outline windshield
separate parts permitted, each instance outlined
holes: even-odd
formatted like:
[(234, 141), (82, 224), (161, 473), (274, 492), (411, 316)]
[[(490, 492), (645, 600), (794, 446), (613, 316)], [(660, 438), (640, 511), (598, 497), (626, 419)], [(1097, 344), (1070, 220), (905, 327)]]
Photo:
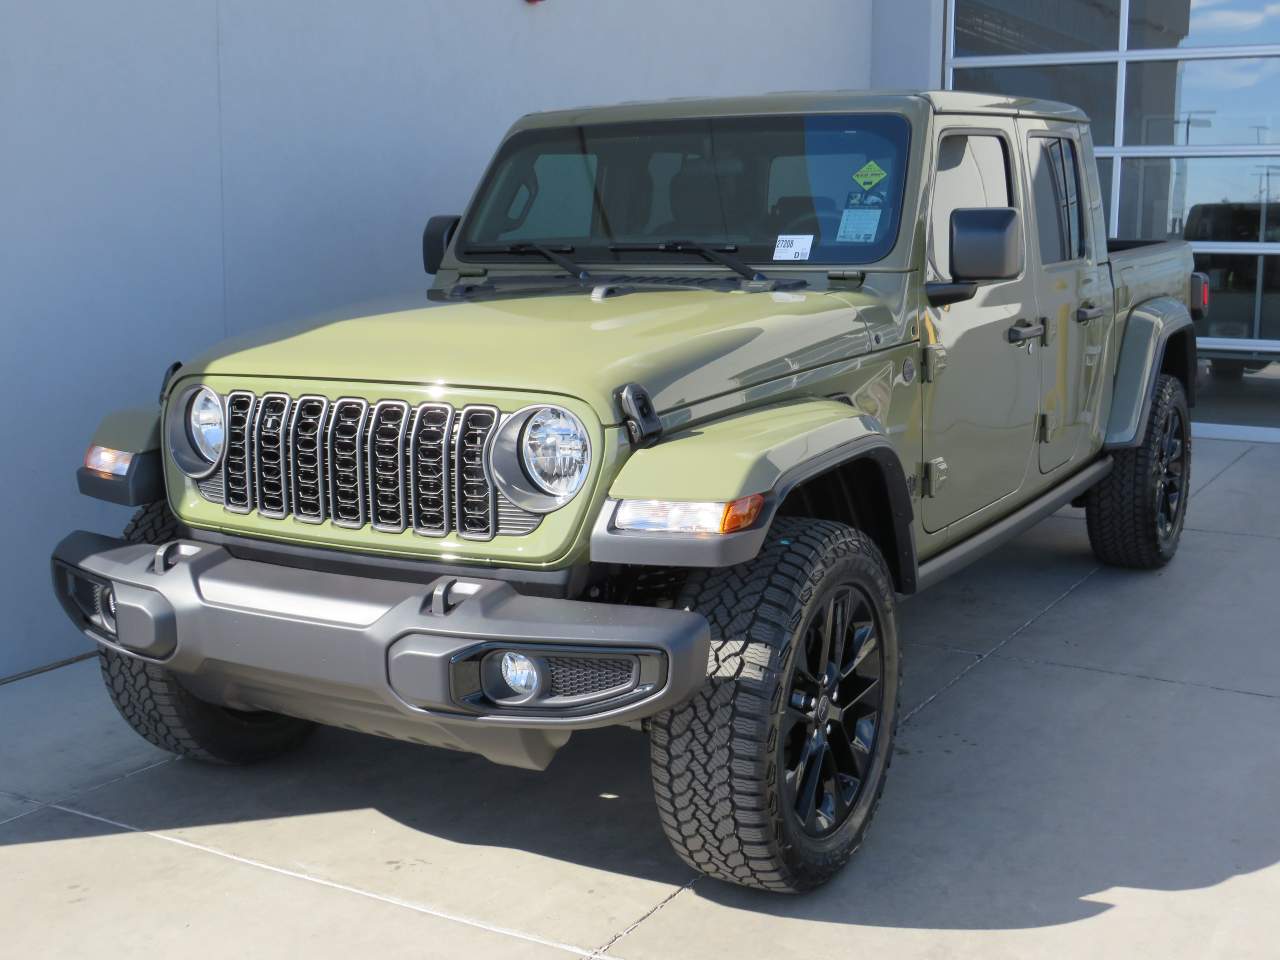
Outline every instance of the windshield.
[[(617, 250), (618, 246), (684, 242), (709, 247), (753, 263), (866, 264), (883, 258), (894, 246), (902, 205), (910, 127), (905, 118), (895, 114), (832, 115), (669, 120), (531, 130), (519, 132), (504, 143), (491, 167), (462, 232), (457, 254), (467, 261), (516, 260), (501, 248), (536, 243), (569, 254), (578, 262), (606, 263), (653, 262), (655, 250)], [(706, 262), (693, 252), (666, 250), (674, 262)]]

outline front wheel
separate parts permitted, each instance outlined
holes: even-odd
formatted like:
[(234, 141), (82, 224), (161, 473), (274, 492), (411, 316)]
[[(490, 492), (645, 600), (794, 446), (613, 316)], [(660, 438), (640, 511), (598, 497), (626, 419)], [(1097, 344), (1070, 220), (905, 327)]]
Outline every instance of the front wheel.
[(712, 628), (712, 644), (707, 684), (687, 702), (654, 718), (651, 727), (651, 768), (657, 803), (666, 834), (682, 860), (705, 874), (742, 885), (783, 892), (799, 892), (825, 883), (845, 864), (864, 838), (883, 790), (896, 732), (901, 663), (896, 630), (894, 592), (887, 565), (873, 541), (860, 531), (833, 522), (779, 518), (758, 558), (733, 568), (692, 572), (677, 605), (705, 614)]
[[(99, 646), (99, 661), (106, 690), (123, 719), (141, 736), (158, 747), (187, 758), (227, 764), (248, 763), (273, 757), (295, 748), (313, 731), (313, 723), (272, 713), (237, 711), (198, 699), (181, 684), (177, 675), (157, 664), (138, 659), (108, 647)], [(163, 501), (141, 507), (125, 529), (123, 539), (133, 543), (165, 544), (184, 535), (185, 530)]]

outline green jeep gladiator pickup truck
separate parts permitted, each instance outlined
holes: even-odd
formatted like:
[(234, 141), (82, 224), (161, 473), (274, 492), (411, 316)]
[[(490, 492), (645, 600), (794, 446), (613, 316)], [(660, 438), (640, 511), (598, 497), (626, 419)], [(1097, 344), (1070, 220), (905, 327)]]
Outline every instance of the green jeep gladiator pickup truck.
[(500, 763), (543, 769), (574, 730), (621, 724), (648, 732), (658, 816), (679, 856), (707, 875), (768, 890), (801, 891), (831, 878), (866, 835), (892, 758), (903, 661), (895, 606), (1069, 502), (1085, 506), (1092, 549), (1105, 564), (1155, 569), (1173, 558), (1185, 519), (1191, 451), (1188, 414), (1197, 373), (1192, 321), (1209, 307), (1186, 243), (1108, 243), (1088, 120), (1077, 108), (1048, 102), (951, 92), (889, 95), (842, 93), (644, 103), (525, 116), (507, 134), (464, 216), (432, 218), (422, 238), (432, 302), (412, 311), (262, 332), (170, 369), (158, 407), (107, 415), (78, 474), (82, 493), (140, 508), (121, 538), (74, 532), (53, 553), (53, 585), (69, 617), (98, 645), (106, 686), (124, 718), (146, 739), (181, 756), (236, 764), (292, 749), (319, 723), (476, 753)]

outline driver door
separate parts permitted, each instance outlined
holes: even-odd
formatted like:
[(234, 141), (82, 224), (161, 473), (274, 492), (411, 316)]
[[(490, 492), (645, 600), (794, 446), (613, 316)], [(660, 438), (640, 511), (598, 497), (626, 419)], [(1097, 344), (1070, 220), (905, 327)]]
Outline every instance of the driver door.
[[(1018, 278), (982, 283), (973, 299), (940, 308), (926, 307), (922, 332), (927, 380), (924, 386), (924, 449), (926, 480), (921, 519), (927, 532), (936, 532), (1020, 491), (1034, 450), (1040, 385), (1038, 345), (1034, 338), (1010, 342), (1010, 329), (1037, 323), (1035, 290), (1026, 264)], [(1025, 251), (1027, 221), (1019, 180), (1014, 121), (994, 117), (982, 128), (940, 123), (931, 197), (926, 281), (950, 281), (950, 221), (953, 210), (980, 207), (1011, 207), (1020, 210)]]

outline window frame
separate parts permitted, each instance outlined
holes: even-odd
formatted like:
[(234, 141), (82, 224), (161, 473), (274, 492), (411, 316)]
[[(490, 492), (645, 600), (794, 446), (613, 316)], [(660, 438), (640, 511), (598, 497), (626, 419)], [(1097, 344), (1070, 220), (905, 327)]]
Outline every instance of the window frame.
[(1076, 136), (1071, 131), (1048, 129), (1030, 131), (1027, 135), (1028, 152), (1027, 161), (1028, 187), (1034, 199), (1035, 187), (1031, 156), (1032, 144), (1036, 141), (1056, 141), (1064, 176), (1067, 171), (1067, 151), (1062, 144), (1070, 144), (1073, 157), (1072, 169), (1075, 185), (1075, 200), (1071, 200), (1068, 182), (1057, 179), (1057, 168), (1053, 168), (1055, 184), (1062, 188), (1062, 200), (1054, 203), (1060, 210), (1065, 208), (1069, 216), (1073, 204), (1079, 231), (1079, 242), (1073, 247), (1070, 241), (1070, 220), (1064, 220), (1059, 231), (1063, 249), (1073, 254), (1064, 259), (1048, 261), (1042, 248), (1038, 207), (1036, 203), (1030, 204), (1036, 220), (1036, 244), (1041, 266), (1050, 267), (1093, 260), (1089, 222), (1091, 218), (1086, 216), (1084, 180), (1082, 165), (1082, 152)]
[[(1006, 181), (1011, 208), (1019, 212), (1025, 250), (1026, 238), (1026, 219), (1018, 167), (1018, 162), (1015, 158), (1015, 141), (1008, 131), (995, 127), (957, 126), (942, 126), (936, 132), (932, 142), (933, 148), (929, 163), (926, 230), (925, 272), (937, 271), (937, 279), (950, 282), (950, 263), (946, 265), (945, 275), (935, 267), (933, 241), (933, 214), (942, 143), (950, 136), (990, 136), (1000, 139), (1004, 153)], [(1017, 277), (1010, 280), (992, 282), (1011, 282), (1022, 279), (1027, 269), (1025, 256), (1022, 271)]]

